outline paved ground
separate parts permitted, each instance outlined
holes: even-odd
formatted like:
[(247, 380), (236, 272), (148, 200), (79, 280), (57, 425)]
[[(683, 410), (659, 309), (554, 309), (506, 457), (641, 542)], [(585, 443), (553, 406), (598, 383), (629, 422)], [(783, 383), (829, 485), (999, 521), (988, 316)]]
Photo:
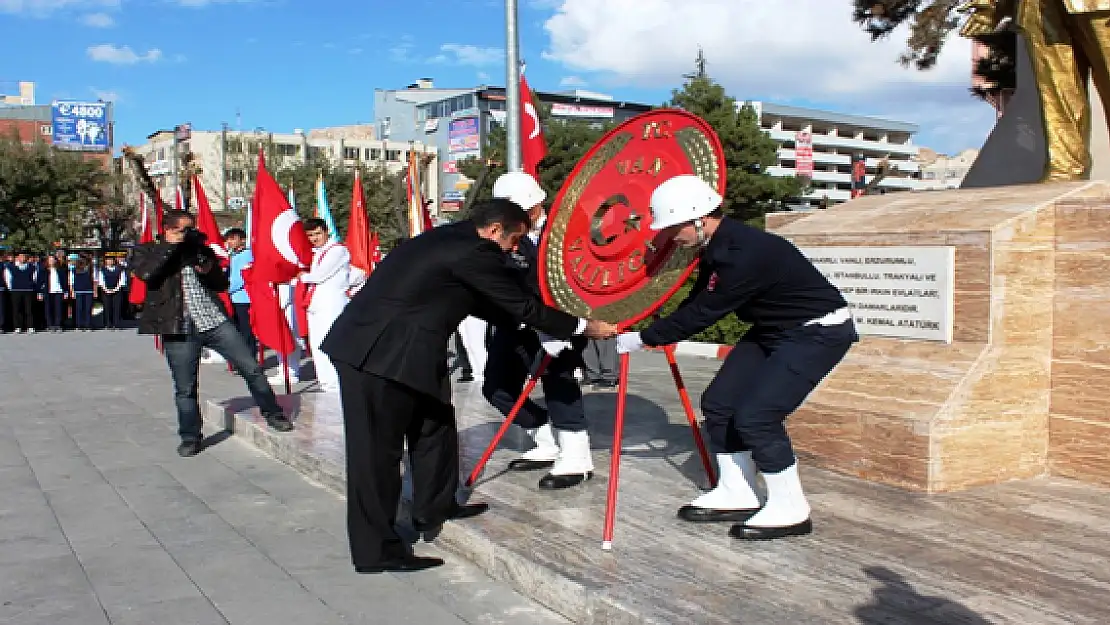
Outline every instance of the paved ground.
[[(393, 623), (445, 624), (460, 623), (555, 623), (566, 622), (448, 554), (449, 566), (419, 575), (358, 576), (351, 571), (346, 548), (343, 501), (233, 437), (216, 444), (194, 459), (178, 459), (168, 373), (150, 338), (129, 332), (88, 334), (0, 336), (0, 623), (27, 625), (94, 625), (102, 623), (146, 625)], [(202, 396), (222, 398), (244, 394), (242, 382), (217, 365), (203, 366)], [(434, 546), (421, 545), (421, 554), (434, 555)]]

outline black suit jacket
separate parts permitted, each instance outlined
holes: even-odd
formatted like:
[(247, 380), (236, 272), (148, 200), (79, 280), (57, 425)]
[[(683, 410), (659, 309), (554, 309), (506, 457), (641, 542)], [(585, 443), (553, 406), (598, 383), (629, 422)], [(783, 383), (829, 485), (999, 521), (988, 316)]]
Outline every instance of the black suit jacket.
[(333, 359), (449, 402), (450, 398), (447, 353), (449, 339), (465, 316), (478, 316), (497, 325), (515, 327), (524, 323), (562, 340), (573, 336), (578, 326), (578, 318), (547, 306), (523, 284), (506, 263), (505, 253), (494, 243), (479, 236), (473, 222), (465, 221), (434, 229), (396, 247), (375, 270), (335, 322), (320, 348)]

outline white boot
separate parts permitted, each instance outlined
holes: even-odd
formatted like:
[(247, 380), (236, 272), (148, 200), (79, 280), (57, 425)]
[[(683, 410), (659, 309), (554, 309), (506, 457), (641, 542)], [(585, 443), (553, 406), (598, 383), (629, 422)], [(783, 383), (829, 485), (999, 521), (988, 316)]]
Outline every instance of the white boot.
[(751, 457), (751, 451), (721, 454), (717, 454), (719, 471), (717, 487), (698, 497), (689, 504), (680, 508), (678, 516), (686, 521), (699, 522), (731, 521), (735, 522), (744, 521), (751, 517), (761, 506), (761, 500), (757, 493), (757, 469)]
[(534, 443), (534, 447), (509, 463), (509, 470), (525, 471), (551, 467), (559, 456), (560, 450), (556, 440), (553, 428), (548, 423), (536, 429), (527, 429), (526, 431)]
[(591, 451), (588, 431), (573, 432), (561, 430), (556, 430), (560, 451), (554, 465), (548, 475), (541, 479), (539, 485), (543, 489), (558, 489), (571, 487), (591, 478), (594, 468)]
[(767, 539), (812, 533), (812, 524), (810, 518), (811, 509), (805, 496), (799, 479), (797, 463), (788, 468), (778, 473), (763, 473), (763, 478), (767, 486), (767, 501), (763, 508), (746, 522), (733, 527), (729, 534), (736, 538), (747, 539)]

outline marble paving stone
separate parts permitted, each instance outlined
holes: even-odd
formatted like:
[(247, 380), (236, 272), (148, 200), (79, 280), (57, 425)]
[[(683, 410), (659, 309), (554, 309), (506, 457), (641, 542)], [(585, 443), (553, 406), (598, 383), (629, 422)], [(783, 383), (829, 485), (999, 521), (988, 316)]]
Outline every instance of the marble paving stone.
[[(803, 465), (803, 480), (813, 506), (816, 534), (801, 539), (749, 544), (729, 539), (726, 525), (690, 525), (675, 519), (675, 510), (699, 493), (706, 481), (686, 420), (661, 356), (638, 360), (630, 388), (613, 552), (600, 550), (615, 402), (614, 393), (588, 393), (586, 398), (597, 472), (587, 485), (551, 494), (535, 487), (541, 473), (508, 473), (503, 470), (519, 448), (520, 433), (496, 452), (471, 499), (491, 502), (492, 511), (475, 519), (448, 524), (434, 541), (577, 623), (1102, 623), (1110, 619), (1110, 608), (1102, 598), (1110, 588), (1110, 528), (1098, 521), (1110, 515), (1110, 491), (1057, 478), (1042, 478), (938, 495), (908, 492)], [(290, 435), (268, 430), (244, 397), (208, 404), (209, 420), (224, 420), (243, 438), (340, 494), (345, 488), (341, 409), (333, 397), (305, 395), (289, 399), (299, 427)], [(475, 389), (458, 384), (455, 394), (464, 474), (469, 472), (501, 420)], [(701, 366), (686, 377), (695, 405), (713, 370)]]

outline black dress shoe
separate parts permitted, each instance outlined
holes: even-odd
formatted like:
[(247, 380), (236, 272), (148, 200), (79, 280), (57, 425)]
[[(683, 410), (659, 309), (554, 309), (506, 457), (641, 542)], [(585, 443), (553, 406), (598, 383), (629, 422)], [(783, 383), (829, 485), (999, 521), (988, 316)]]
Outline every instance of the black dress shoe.
[(425, 519), (413, 518), (413, 528), (418, 532), (426, 532), (434, 529), (440, 526), (445, 522), (449, 520), (459, 520), (474, 517), (486, 512), (489, 508), (489, 503), (475, 503), (477, 504), (456, 505), (448, 514), (446, 518), (438, 522)]
[(177, 448), (177, 453), (182, 457), (192, 457), (198, 454), (202, 448), (202, 443), (199, 441), (183, 441)]
[(555, 475), (549, 474), (544, 476), (539, 482), (539, 489), (552, 490), (564, 489), (572, 487), (582, 483), (592, 478), (592, 471), (584, 474)]
[(739, 524), (733, 526), (729, 533), (731, 537), (743, 540), (767, 540), (811, 534), (813, 529), (812, 521), (808, 519), (800, 523), (783, 527), (755, 527)]
[(678, 510), (677, 517), (685, 521), (692, 522), (724, 522), (743, 523), (750, 519), (760, 509), (738, 509), (734, 510), (722, 509), (704, 508), (691, 505), (684, 505)]
[(374, 565), (366, 566), (356, 566), (355, 569), (358, 574), (374, 574), (386, 572), (411, 572), (425, 570), (444, 565), (444, 560), (439, 558), (412, 556), (406, 556), (406, 557), (384, 560)]
[(294, 429), (292, 422), (284, 415), (273, 415), (265, 417), (268, 426), (278, 432), (287, 432)]
[(464, 373), (458, 378), (458, 382), (462, 383), (466, 383), (473, 382), (474, 380), (473, 376), (468, 373)]
[(508, 468), (511, 471), (518, 471), (522, 472), (527, 471), (531, 471), (549, 468), (554, 465), (554, 460), (544, 461), (540, 460), (516, 459), (509, 463)]

